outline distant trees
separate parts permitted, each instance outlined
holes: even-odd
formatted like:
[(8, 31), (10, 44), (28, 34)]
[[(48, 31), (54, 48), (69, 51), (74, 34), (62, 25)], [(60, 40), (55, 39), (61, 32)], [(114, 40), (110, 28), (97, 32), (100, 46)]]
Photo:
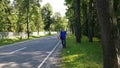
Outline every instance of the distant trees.
[(41, 7), (39, 1), (40, 0), (14, 0), (11, 4), (10, 0), (5, 0), (7, 1), (1, 0), (0, 3), (0, 7), (1, 5), (0, 10), (0, 32), (7, 32), (9, 31), (14, 32), (18, 32), (20, 35), (20, 32), (26, 32), (28, 33), (28, 37), (29, 39), (30, 32), (37, 31), (39, 34), (39, 31), (45, 30), (43, 28), (44, 26), (41, 13), (42, 11), (41, 12)]
[[(14, 10), (14, 14), (16, 14), (18, 18), (17, 20), (16, 18), (17, 22), (17, 31), (18, 33), (23, 32), (27, 32), (28, 36), (29, 39), (30, 33), (32, 31), (37, 31), (38, 29), (38, 32), (40, 28), (37, 27), (41, 25), (36, 26), (36, 22), (39, 23), (41, 23), (41, 21), (38, 22), (38, 20), (41, 16), (40, 13), (41, 15), (40, 9), (41, 11), (40, 3), (39, 5), (39, 0), (34, 0), (36, 1), (32, 0), (14, 0), (13, 5)], [(31, 27), (32, 24), (33, 27)]]
[(13, 13), (17, 15), (17, 17), (16, 22), (17, 20), (16, 25), (17, 25), (16, 32), (20, 33), (21, 32), (26, 32), (26, 28), (27, 30), (26, 25), (26, 21), (25, 16), (26, 18), (25, 11), (25, 4), (22, 2), (25, 0), (14, 0), (13, 5), (14, 12)]
[(53, 14), (53, 11), (51, 5), (48, 3), (46, 4), (42, 7), (42, 16), (44, 23), (45, 24), (44, 29), (48, 31), (52, 30), (55, 31), (60, 31), (62, 29), (67, 29), (67, 21), (65, 17), (62, 17), (60, 13), (58, 12), (57, 12)]
[[(45, 31), (43, 30), (48, 31), (53, 30), (53, 31), (57, 30), (57, 31), (63, 28), (66, 28), (67, 29), (66, 25), (67, 23), (65, 17), (63, 17), (59, 14), (61, 13), (56, 13), (54, 14), (53, 15), (52, 7), (49, 3), (45, 5), (42, 7), (41, 8), (40, 1), (42, 0), (13, 0), (13, 2), (12, 2), (9, 0), (3, 1), (5, 0), (0, 0), (0, 7), (1, 5), (0, 10), (0, 32), (6, 32), (10, 31), (13, 32), (17, 32), (21, 37), (22, 38), (21, 32), (26, 32), (28, 36), (29, 39), (29, 37), (31, 32), (38, 32), (38, 36), (40, 31)], [(55, 14), (58, 14), (59, 18), (60, 19), (56, 19), (57, 17), (57, 15)], [(60, 29), (59, 27), (60, 25)]]
[(12, 15), (12, 7), (10, 7), (10, 0), (0, 0), (0, 7), (1, 5), (0, 10), (0, 31), (14, 31), (14, 26), (13, 28), (14, 24), (12, 21), (13, 21), (12, 18), (14, 18), (14, 15)]
[(50, 31), (50, 27), (52, 23), (51, 20), (52, 22), (51, 17), (53, 12), (52, 7), (48, 2), (47, 4), (45, 4), (42, 8), (42, 17), (45, 25), (44, 29), (48, 31)]
[(59, 12), (58, 12), (54, 13), (54, 15), (52, 17), (52, 21), (53, 19), (52, 23), (53, 21), (51, 28), (52, 26), (52, 30), (57, 31), (59, 31), (63, 29), (67, 30), (67, 20), (64, 16), (63, 18)]

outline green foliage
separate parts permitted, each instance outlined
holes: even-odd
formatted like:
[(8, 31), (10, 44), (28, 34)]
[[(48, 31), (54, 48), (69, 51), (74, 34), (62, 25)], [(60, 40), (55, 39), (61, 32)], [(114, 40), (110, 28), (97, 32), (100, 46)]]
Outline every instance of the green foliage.
[(72, 32), (74, 32), (74, 12), (73, 1), (75, 0), (65, 0), (65, 5), (68, 7), (66, 13), (66, 17), (68, 20), (69, 27)]
[(59, 12), (57, 12), (53, 14), (55, 15), (52, 16), (52, 20), (53, 24), (51, 26), (52, 30), (57, 31), (59, 31), (63, 29), (67, 30), (67, 20), (64, 16), (63, 18)]
[[(27, 22), (29, 17), (29, 22), (28, 22), (29, 27), (28, 27), (30, 32), (38, 31), (37, 32), (45, 30), (43, 29), (48, 30), (50, 30), (48, 29), (55, 30), (62, 29), (64, 26), (66, 30), (67, 27), (65, 26), (67, 23), (66, 19), (65, 19), (60, 16), (61, 17), (60, 20), (56, 20), (56, 23), (56, 24), (51, 24), (54, 23), (54, 19), (52, 17), (53, 11), (52, 13), (52, 8), (50, 4), (46, 4), (41, 10), (41, 4), (40, 6), (39, 0), (14, 0), (13, 3), (10, 4), (10, 0), (5, 0), (7, 1), (1, 0), (0, 3), (0, 7), (1, 5), (0, 10), (0, 32), (10, 31), (13, 32), (27, 32)], [(59, 22), (58, 25), (57, 22), (58, 22)]]
[(0, 0), (0, 7), (1, 5), (0, 10), (0, 30), (1, 32), (6, 31), (13, 31), (14, 27), (13, 29), (13, 22), (11, 22), (12, 14), (11, 15), (12, 9), (10, 5), (10, 0)]
[[(92, 8), (89, 9), (90, 5), (90, 0), (81, 0), (80, 4), (81, 12), (80, 11), (81, 15), (81, 19), (80, 17), (81, 21), (81, 24), (82, 34), (86, 35), (87, 37), (88, 33), (88, 29), (92, 28), (92, 30), (91, 30), (93, 34), (93, 36), (98, 37), (100, 37), (99, 29), (99, 25), (97, 19), (96, 10), (95, 5), (96, 7), (95, 2), (94, 0), (93, 1), (92, 6), (93, 4)], [(74, 5), (73, 4), (74, 0), (65, 0), (66, 3), (65, 4), (68, 8), (67, 7), (66, 18), (67, 16), (69, 26), (72, 32), (74, 32)], [(92, 11), (91, 13), (89, 12)], [(91, 15), (93, 16), (90, 16)], [(90, 19), (92, 20), (89, 20)], [(92, 23), (89, 23), (90, 22)]]
[(75, 42), (75, 38), (74, 35), (70, 35), (67, 39), (67, 48), (65, 49), (63, 49), (62, 54), (63, 59), (62, 62), (62, 68), (103, 68), (103, 64), (102, 57), (103, 59), (102, 52), (102, 48), (100, 44), (99, 39), (95, 38), (94, 37), (94, 42), (92, 43), (88, 42), (88, 41), (87, 37), (83, 36), (82, 39), (83, 42), (80, 44), (79, 44)]
[(31, 29), (30, 27), (31, 31), (38, 31), (38, 32), (43, 29), (44, 24), (43, 23), (41, 11), (41, 5), (39, 4), (39, 0), (34, 1), (35, 0), (30, 1), (30, 19), (31, 21), (30, 22), (32, 25), (33, 26), (36, 28), (31, 27)]
[(51, 15), (52, 17), (52, 6), (48, 3), (46, 4), (42, 7), (42, 17), (45, 25), (44, 29), (46, 30), (50, 30), (50, 26), (52, 22)]
[(27, 24), (27, 13), (26, 8), (27, 10), (27, 4), (29, 7), (29, 14), (28, 12), (29, 16), (29, 24), (31, 24), (31, 26), (36, 26), (33, 28), (34, 27), (30, 27), (28, 28), (32, 31), (37, 31), (42, 30), (44, 25), (42, 19), (41, 11), (41, 7), (39, 1), (40, 0), (30, 0), (28, 4), (28, 0), (14, 0), (13, 3), (10, 4), (10, 0), (0, 0), (0, 7), (1, 5), (0, 10), (0, 32), (10, 31), (15, 32), (26, 32), (27, 27), (26, 22)]

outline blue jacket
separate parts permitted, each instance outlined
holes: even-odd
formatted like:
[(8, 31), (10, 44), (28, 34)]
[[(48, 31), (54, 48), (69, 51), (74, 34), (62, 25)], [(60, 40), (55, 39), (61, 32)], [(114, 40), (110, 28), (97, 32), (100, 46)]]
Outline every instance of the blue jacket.
[(61, 39), (66, 39), (66, 31), (61, 31), (60, 36)]

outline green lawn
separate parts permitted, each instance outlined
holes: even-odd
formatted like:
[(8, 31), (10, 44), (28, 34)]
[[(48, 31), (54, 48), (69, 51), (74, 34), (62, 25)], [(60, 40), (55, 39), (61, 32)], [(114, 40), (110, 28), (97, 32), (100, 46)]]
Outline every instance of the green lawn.
[(22, 41), (35, 39), (36, 38), (40, 38), (40, 36), (30, 36), (30, 39), (21, 39), (17, 38), (13, 39), (0, 39), (0, 46), (5, 46), (3, 45), (11, 44)]
[(94, 38), (94, 42), (93, 43), (89, 43), (86, 37), (84, 37), (82, 38), (82, 42), (83, 43), (79, 44), (75, 42), (75, 37), (72, 35), (68, 37), (67, 40), (67, 48), (65, 49), (63, 49), (62, 54), (62, 68), (103, 68), (103, 62), (102, 57), (103, 59), (102, 52), (102, 48), (98, 39)]

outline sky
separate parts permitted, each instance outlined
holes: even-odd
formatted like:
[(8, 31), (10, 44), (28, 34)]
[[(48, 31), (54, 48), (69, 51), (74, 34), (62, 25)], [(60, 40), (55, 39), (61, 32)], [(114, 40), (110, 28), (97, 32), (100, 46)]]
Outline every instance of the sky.
[(53, 13), (57, 12), (61, 12), (59, 13), (63, 16), (65, 16), (66, 8), (68, 7), (64, 6), (64, 0), (42, 0), (41, 5), (42, 6), (47, 3), (50, 3), (52, 7), (53, 11)]

